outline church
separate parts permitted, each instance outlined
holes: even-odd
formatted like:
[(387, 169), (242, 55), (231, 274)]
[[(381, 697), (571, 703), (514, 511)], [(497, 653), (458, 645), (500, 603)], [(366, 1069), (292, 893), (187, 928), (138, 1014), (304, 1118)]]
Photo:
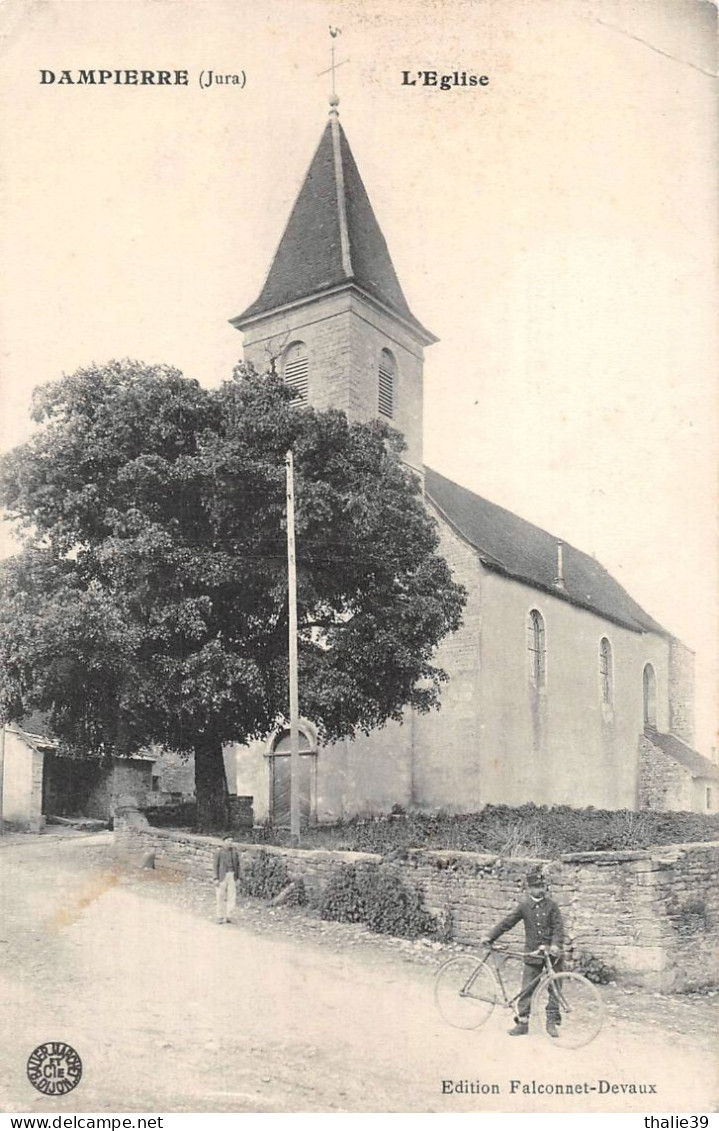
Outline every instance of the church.
[[(448, 673), (440, 710), (423, 716), (407, 710), (402, 724), (390, 723), (370, 735), (322, 746), (310, 719), (300, 721), (302, 820), (311, 823), (406, 810), (473, 812), (488, 803), (587, 806), (611, 809), (655, 808), (712, 812), (719, 808), (719, 767), (693, 749), (693, 654), (642, 609), (594, 558), (423, 465), (423, 356), (437, 339), (410, 310), (339, 118), (337, 97), (333, 95), (327, 122), (257, 300), (231, 322), (244, 336), (244, 359), (263, 372), (271, 359), (299, 399), (320, 409), (342, 409), (353, 420), (384, 419), (405, 436), (405, 460), (422, 480), (425, 503), (441, 531), (440, 551), (469, 595), (461, 629), (441, 643), (436, 660)], [(226, 751), (230, 791), (253, 797), (255, 820), (289, 825), (289, 733), (280, 730), (264, 741)]]

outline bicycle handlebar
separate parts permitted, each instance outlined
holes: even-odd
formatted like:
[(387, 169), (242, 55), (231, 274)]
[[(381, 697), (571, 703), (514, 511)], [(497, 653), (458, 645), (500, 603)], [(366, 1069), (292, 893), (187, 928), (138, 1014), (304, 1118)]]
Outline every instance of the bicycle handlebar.
[(501, 945), (497, 946), (493, 941), (492, 943), (484, 943), (483, 945), (487, 950), (506, 954), (515, 957), (520, 957), (524, 958), (531, 957), (542, 957), (551, 955), (548, 946), (542, 945), (534, 951), (526, 951), (514, 950), (508, 947)]

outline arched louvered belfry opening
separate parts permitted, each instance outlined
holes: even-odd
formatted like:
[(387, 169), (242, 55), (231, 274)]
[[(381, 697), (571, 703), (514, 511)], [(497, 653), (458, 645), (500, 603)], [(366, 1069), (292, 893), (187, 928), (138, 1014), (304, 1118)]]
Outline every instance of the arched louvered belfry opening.
[(395, 412), (396, 384), (396, 361), (391, 351), (385, 348), (381, 351), (378, 375), (378, 410), (380, 415), (392, 419)]
[(294, 341), (286, 350), (283, 358), (282, 369), (282, 375), (285, 382), (293, 391), (297, 399), (302, 403), (308, 403), (309, 385), (309, 371), (307, 345), (302, 341)]

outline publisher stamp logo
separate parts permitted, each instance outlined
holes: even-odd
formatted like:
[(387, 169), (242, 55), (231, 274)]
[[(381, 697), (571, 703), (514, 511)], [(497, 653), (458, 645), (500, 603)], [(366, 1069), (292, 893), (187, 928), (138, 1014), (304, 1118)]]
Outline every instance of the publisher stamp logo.
[(53, 1041), (39, 1045), (31, 1054), (27, 1063), (27, 1076), (34, 1088), (46, 1095), (57, 1096), (65, 1095), (76, 1087), (82, 1077), (82, 1062), (76, 1051), (69, 1045), (63, 1042)]

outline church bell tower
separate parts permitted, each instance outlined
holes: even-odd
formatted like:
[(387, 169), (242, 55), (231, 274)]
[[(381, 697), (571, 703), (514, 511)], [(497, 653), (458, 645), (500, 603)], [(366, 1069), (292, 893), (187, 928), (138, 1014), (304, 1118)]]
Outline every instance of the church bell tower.
[(230, 322), (244, 334), (244, 358), (262, 373), (271, 363), (303, 400), (321, 410), (332, 408), (344, 410), (350, 420), (382, 419), (402, 433), (408, 446), (404, 458), (420, 475), (423, 470), (423, 347), (438, 341), (411, 313), (344, 132), (339, 121), (337, 95), (331, 95), (329, 118), (295, 203), (258, 299)]

